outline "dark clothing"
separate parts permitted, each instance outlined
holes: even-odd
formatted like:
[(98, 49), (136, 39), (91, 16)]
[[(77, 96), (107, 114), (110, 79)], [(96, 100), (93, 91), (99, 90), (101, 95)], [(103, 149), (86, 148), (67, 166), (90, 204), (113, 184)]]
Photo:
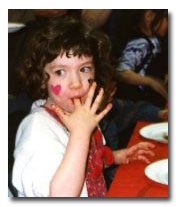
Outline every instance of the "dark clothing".
[(134, 125), (137, 121), (141, 121), (143, 120), (148, 121), (152, 121), (156, 122), (161, 120), (158, 117), (158, 111), (161, 109), (158, 107), (156, 107), (151, 104), (147, 102), (142, 101), (138, 102), (128, 101), (124, 101), (116, 99), (114, 99), (112, 105), (113, 103), (113, 107), (106, 117), (101, 121), (100, 125), (108, 146), (113, 150), (117, 150), (117, 149), (121, 148), (122, 143), (121, 145), (120, 140), (124, 137), (120, 138), (119, 135), (121, 132), (128, 131), (128, 128)]

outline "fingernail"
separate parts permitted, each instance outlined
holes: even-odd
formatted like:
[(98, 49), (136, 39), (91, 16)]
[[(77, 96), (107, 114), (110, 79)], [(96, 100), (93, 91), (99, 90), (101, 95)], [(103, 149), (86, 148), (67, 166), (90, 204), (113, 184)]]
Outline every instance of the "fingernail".
[(99, 93), (102, 93), (104, 91), (103, 88), (100, 88)]

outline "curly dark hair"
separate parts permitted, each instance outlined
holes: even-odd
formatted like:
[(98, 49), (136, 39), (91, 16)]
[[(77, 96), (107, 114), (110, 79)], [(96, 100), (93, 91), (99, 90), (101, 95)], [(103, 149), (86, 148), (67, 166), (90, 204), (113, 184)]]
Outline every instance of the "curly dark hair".
[(99, 31), (93, 29), (84, 23), (78, 20), (68, 17), (57, 19), (52, 19), (46, 23), (48, 24), (42, 26), (36, 33), (32, 39), (23, 62), (19, 69), (19, 74), (22, 82), (31, 96), (33, 100), (39, 99), (41, 98), (46, 99), (48, 95), (47, 88), (40, 87), (44, 84), (46, 84), (49, 78), (48, 76), (44, 75), (44, 68), (46, 64), (51, 62), (59, 55), (63, 55), (64, 52), (69, 58), (69, 52), (72, 51), (74, 56), (78, 56), (80, 57), (83, 55), (88, 56), (92, 56), (95, 67), (95, 80), (98, 86), (96, 92), (97, 93), (100, 87), (104, 87), (105, 94), (103, 107), (110, 100), (110, 96), (116, 84), (115, 77), (115, 69), (111, 66), (110, 62), (110, 58), (111, 44), (109, 38), (103, 33)]

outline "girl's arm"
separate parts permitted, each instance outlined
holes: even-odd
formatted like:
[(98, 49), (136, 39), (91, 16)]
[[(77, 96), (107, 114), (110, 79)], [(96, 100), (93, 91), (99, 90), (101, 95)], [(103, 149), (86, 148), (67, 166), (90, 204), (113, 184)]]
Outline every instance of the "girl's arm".
[(98, 109), (103, 96), (103, 92), (102, 88), (92, 104), (92, 102), (96, 86), (95, 82), (89, 90), (88, 95), (86, 100), (83, 105), (79, 99), (74, 99), (75, 110), (72, 114), (68, 114), (63, 111), (57, 106), (56, 111), (63, 122), (70, 132), (70, 136), (69, 140), (63, 160), (52, 179), (50, 187), (50, 192), (49, 196), (54, 197), (79, 197), (85, 180), (85, 172), (90, 139), (92, 132), (102, 118), (108, 113), (112, 106), (110, 103), (103, 111), (96, 115), (97, 108)]
[(70, 137), (69, 140), (66, 150), (64, 158), (61, 164), (58, 168), (53, 178), (52, 179), (50, 187), (50, 197), (79, 197), (81, 192), (85, 177), (85, 173), (87, 158), (89, 146), (90, 136), (90, 134), (86, 134), (79, 129), (73, 132)]

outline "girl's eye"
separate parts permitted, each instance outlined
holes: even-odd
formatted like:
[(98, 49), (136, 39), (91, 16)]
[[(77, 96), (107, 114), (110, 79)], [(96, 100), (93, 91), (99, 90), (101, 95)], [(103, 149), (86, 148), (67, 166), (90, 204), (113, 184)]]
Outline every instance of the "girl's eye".
[(65, 74), (65, 70), (64, 69), (60, 69), (54, 72), (59, 76), (61, 76)]
[(89, 67), (84, 67), (80, 69), (81, 72), (88, 73), (89, 71)]

